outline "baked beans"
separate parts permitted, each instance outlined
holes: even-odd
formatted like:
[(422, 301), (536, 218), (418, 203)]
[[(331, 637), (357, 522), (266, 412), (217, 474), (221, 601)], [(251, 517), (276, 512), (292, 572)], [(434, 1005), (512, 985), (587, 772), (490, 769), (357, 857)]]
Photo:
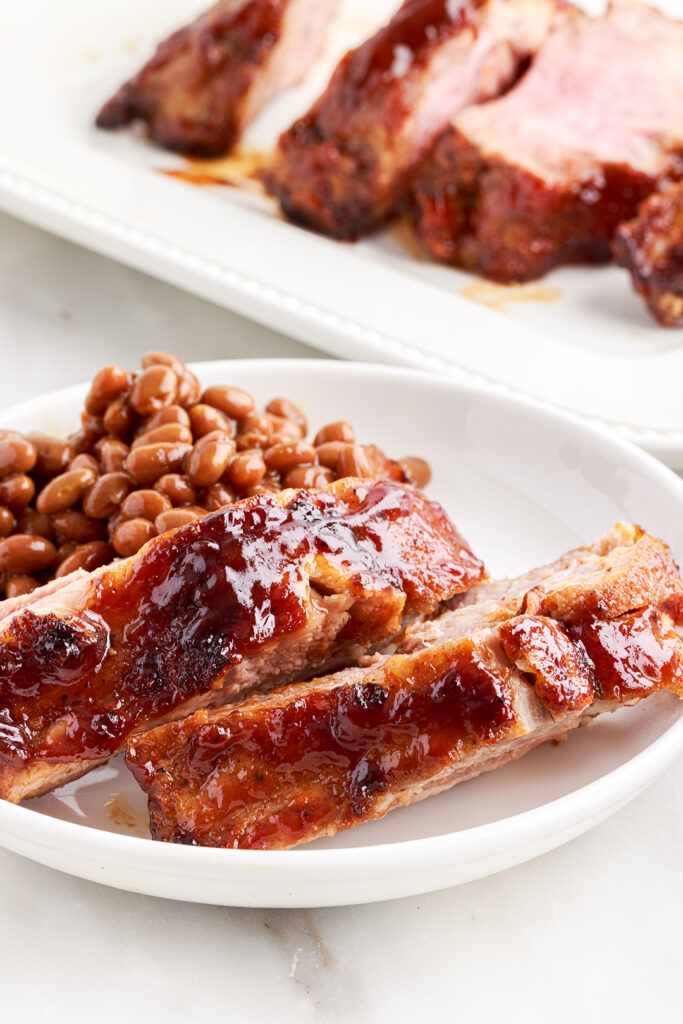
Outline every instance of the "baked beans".
[(214, 431), (200, 438), (189, 453), (185, 462), (185, 471), (192, 484), (198, 488), (207, 487), (217, 482), (222, 476), (235, 452), (235, 445), (232, 439), (220, 431)]
[(111, 364), (94, 376), (77, 430), (64, 441), (39, 431), (24, 435), (13, 430), (0, 430), (0, 598), (25, 595), (55, 576), (62, 577), (77, 569), (91, 571), (119, 557), (129, 557), (158, 534), (187, 525), (242, 498), (275, 493), (285, 488), (317, 488), (345, 476), (388, 477), (424, 487), (431, 475), (426, 461), (412, 456), (392, 462), (373, 444), (358, 444), (352, 424), (340, 419), (322, 426), (307, 442), (308, 423), (304, 412), (287, 397), (275, 397), (260, 411), (247, 391), (228, 385), (215, 385), (202, 390), (197, 378), (174, 354), (155, 350), (143, 356), (141, 373), (133, 374)]
[(26, 474), (21, 473), (0, 479), (0, 503), (15, 511), (22, 509), (29, 505), (35, 494), (35, 485), (33, 479)]
[(113, 545), (117, 553), (123, 557), (127, 557), (136, 553), (141, 547), (155, 536), (157, 532), (153, 523), (143, 518), (136, 518), (125, 520), (116, 527), (113, 534)]
[(181, 470), (186, 456), (192, 449), (188, 444), (165, 442), (160, 442), (155, 444), (143, 445), (131, 450), (126, 461), (126, 469), (135, 482), (144, 485), (153, 484), (162, 476), (170, 472), (177, 472)]
[(92, 519), (107, 519), (116, 512), (131, 488), (132, 484), (129, 476), (125, 472), (119, 471), (101, 475), (88, 491), (83, 500), (82, 507), (85, 514)]

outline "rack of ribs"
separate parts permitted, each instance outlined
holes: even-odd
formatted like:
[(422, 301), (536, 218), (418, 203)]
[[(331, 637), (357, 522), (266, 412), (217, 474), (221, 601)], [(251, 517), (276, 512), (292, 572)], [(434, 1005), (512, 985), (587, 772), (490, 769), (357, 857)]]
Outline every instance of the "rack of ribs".
[(617, 0), (603, 17), (590, 19), (572, 8), (558, 13), (552, 28), (526, 75), (503, 98), (463, 111), (443, 133), (416, 174), (411, 193), (416, 232), (434, 257), (503, 282), (523, 281), (539, 277), (560, 263), (607, 260), (618, 223), (633, 216), (638, 206), (664, 176), (679, 177), (683, 172), (683, 24), (632, 0)]
[(394, 636), (414, 617), (427, 615), (483, 577), (484, 569), (441, 508), (408, 485), (348, 479), (320, 490), (283, 492), (246, 499), (147, 543), (136, 555), (91, 573), (79, 572), (0, 606), (0, 796), (12, 801), (40, 794), (102, 763), (122, 748), (129, 735), (142, 728), (232, 699), (237, 695), (346, 664)]
[(353, 238), (379, 225), (405, 196), (410, 173), (436, 137), (462, 107), (496, 96), (511, 84), (544, 39), (558, 0), (406, 0), (390, 22), (362, 45), (345, 56), (335, 70), (328, 87), (309, 112), (281, 136), (274, 158), (262, 176), (266, 187), (277, 198), (286, 217), (338, 238)]
[(556, 563), (516, 579), (472, 587), (454, 610), (410, 628), (396, 655), (379, 655), (366, 664), (256, 697), (232, 708), (205, 711), (130, 739), (126, 761), (148, 798), (152, 836), (168, 842), (231, 848), (282, 849), (330, 835), (436, 793), (518, 757), (545, 740), (561, 738), (592, 716), (630, 704), (665, 688), (683, 698), (683, 644), (675, 628), (683, 613), (683, 582), (668, 548), (636, 527), (620, 524), (592, 547), (571, 552)]
[(221, 0), (206, 13), (162, 42), (151, 60), (102, 107), (96, 122), (100, 128), (117, 128), (138, 120), (145, 123), (150, 137), (164, 147), (199, 156), (218, 156), (232, 148), (243, 132), (268, 101), (303, 78), (319, 52), (330, 21), (340, 0)]
[(669, 185), (645, 200), (634, 219), (619, 226), (614, 244), (615, 259), (630, 270), (635, 288), (644, 298), (654, 318), (665, 327), (683, 324), (683, 181)]

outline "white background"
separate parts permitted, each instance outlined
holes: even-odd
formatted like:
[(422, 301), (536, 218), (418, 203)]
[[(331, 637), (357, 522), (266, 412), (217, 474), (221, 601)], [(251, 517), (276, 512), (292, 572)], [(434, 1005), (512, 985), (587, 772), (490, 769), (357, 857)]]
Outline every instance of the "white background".
[[(645, 794), (595, 831), (529, 864), (467, 886), (419, 898), (355, 908), (303, 911), (256, 911), (186, 905), (114, 891), (62, 875), (0, 850), (0, 1020), (13, 1024), (136, 1021), (352, 1021), (357, 1024), (407, 1021), (597, 1021), (680, 1022), (683, 1002), (683, 765), (680, 761)], [(311, 350), (139, 274), (0, 216), (0, 406), (85, 378), (111, 359), (133, 369), (143, 351), (163, 346), (190, 360), (237, 356), (311, 356)]]

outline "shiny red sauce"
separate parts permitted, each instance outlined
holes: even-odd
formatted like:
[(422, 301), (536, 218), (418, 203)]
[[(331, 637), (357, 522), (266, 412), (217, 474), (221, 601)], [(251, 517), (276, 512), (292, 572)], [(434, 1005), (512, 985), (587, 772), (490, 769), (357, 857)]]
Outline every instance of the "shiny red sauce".
[(570, 628), (570, 632), (573, 638), (582, 644), (590, 660), (594, 676), (594, 686), (598, 695), (605, 699), (626, 700), (647, 696), (654, 690), (671, 685), (677, 681), (679, 686), (683, 684), (683, 667), (680, 650), (674, 634), (664, 627), (661, 614), (657, 610), (646, 609), (608, 622), (593, 618)]
[[(152, 823), (157, 838), (186, 843), (255, 848), (291, 845), (334, 822), (339, 829), (368, 817), (384, 792), (433, 775), (466, 752), (493, 743), (516, 729), (511, 672), (491, 664), (489, 652), (466, 640), (452, 647), (435, 649), (427, 660), (423, 654), (395, 658), (359, 682), (297, 696), (291, 687), (276, 704), (239, 708), (212, 716), (200, 711), (194, 718), (136, 739), (129, 748), (128, 765), (149, 794)], [(166, 813), (172, 807), (173, 825)]]
[(350, 52), (344, 60), (346, 85), (350, 92), (364, 90), (376, 77), (389, 78), (401, 77), (416, 62), (422, 63), (423, 57), (443, 41), (458, 33), (470, 20), (473, 8), (479, 6), (480, 0), (407, 0), (387, 25), (376, 33), (372, 38), (355, 50)]
[(537, 696), (548, 710), (555, 714), (570, 711), (578, 711), (591, 704), (594, 696), (589, 664), (580, 647), (573, 643), (559, 624), (550, 618), (528, 616), (515, 619), (501, 626), (501, 638), (508, 657), (516, 663), (522, 656), (534, 675), (534, 685)]
[(502, 739), (526, 734), (516, 693), (523, 684), (510, 663), (516, 663), (548, 711), (571, 722), (596, 700), (629, 701), (668, 686), (683, 694), (682, 650), (670, 622), (654, 609), (647, 609), (608, 620), (592, 615), (567, 627), (545, 617), (517, 617), (500, 626), (500, 636), (510, 661), (497, 657), (495, 635), (487, 634), (392, 658), (359, 678), (331, 677), (330, 682), (298, 690), (290, 687), (267, 699), (213, 713), (201, 712), (191, 718), (136, 738), (129, 744), (128, 764), (148, 796), (153, 835), (162, 840), (187, 844), (259, 849), (287, 847), (329, 831), (335, 832), (383, 812), (383, 798), (429, 784), (431, 779), (478, 752), (484, 761)]
[[(401, 614), (430, 609), (480, 578), (484, 570), (442, 510), (417, 492), (395, 483), (367, 483), (342, 499), (327, 491), (302, 492), (285, 509), (270, 495), (238, 503), (157, 540), (132, 561), (131, 572), (125, 563), (99, 574), (82, 611), (65, 618), (23, 612), (5, 629), (0, 646), (0, 755), (15, 763), (36, 758), (54, 762), (105, 757), (118, 750), (132, 729), (162, 717), (193, 696), (206, 694), (209, 702), (229, 670), (266, 643), (302, 630), (307, 620), (308, 566), (317, 555), (340, 572), (342, 590), (356, 599), (349, 622), (335, 643), (380, 641), (399, 627)], [(321, 659), (330, 653), (327, 647), (319, 652)], [(301, 664), (302, 673), (316, 665)]]

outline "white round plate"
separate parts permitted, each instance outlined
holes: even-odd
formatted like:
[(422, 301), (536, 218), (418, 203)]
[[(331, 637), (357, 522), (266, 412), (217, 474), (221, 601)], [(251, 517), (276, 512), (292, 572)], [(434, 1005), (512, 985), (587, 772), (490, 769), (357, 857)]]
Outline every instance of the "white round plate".
[[(559, 746), (543, 745), (522, 759), (415, 806), (295, 851), (271, 852), (201, 849), (152, 842), (147, 831), (144, 799), (119, 759), (50, 795), (17, 807), (0, 801), (0, 842), (10, 849), (62, 871), (121, 888), (176, 899), (227, 905), (274, 907), (335, 905), (385, 900), (451, 886), (504, 869), (549, 850), (592, 827), (641, 791), (683, 750), (683, 720), (680, 702), (666, 694), (598, 720)], [(305, 409), (313, 426), (341, 418), (352, 420), (361, 442), (378, 442), (390, 455), (422, 454), (434, 467), (430, 494), (442, 502), (493, 575), (516, 574), (593, 539), (621, 519), (637, 521), (670, 543), (679, 560), (683, 557), (683, 482), (653, 459), (607, 433), (549, 409), (416, 372), (364, 364), (290, 360), (211, 362), (194, 367), (204, 384), (232, 382), (250, 390), (259, 402), (285, 394)], [(75, 386), (3, 412), (0, 425), (64, 433), (73, 428), (86, 390)]]

